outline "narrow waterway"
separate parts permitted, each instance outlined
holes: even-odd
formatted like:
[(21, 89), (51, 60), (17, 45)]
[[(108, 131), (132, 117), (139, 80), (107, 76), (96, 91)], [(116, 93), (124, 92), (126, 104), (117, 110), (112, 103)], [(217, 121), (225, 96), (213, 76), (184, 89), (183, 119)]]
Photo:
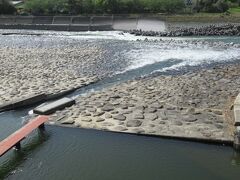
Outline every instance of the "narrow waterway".
[[(136, 179), (140, 180), (151, 179), (197, 179), (226, 180), (237, 179), (240, 175), (240, 154), (235, 153), (232, 148), (219, 145), (213, 145), (164, 139), (158, 138), (113, 133), (90, 130), (57, 127), (53, 126), (47, 126), (44, 134), (38, 132), (37, 130), (23, 141), (23, 149), (19, 152), (12, 150), (0, 158), (0, 179), (22, 179), (26, 180), (34, 179), (38, 180), (47, 179), (55, 180), (76, 179), (100, 179), (104, 180), (109, 179)], [(83, 46), (87, 44), (96, 44), (106, 51), (103, 56), (105, 63), (98, 66), (98, 71), (89, 68), (88, 71), (95, 71), (96, 74), (104, 72), (103, 79), (97, 83), (77, 91), (69, 96), (77, 96), (90, 91), (97, 91), (117, 83), (147, 75), (156, 72), (165, 72), (169, 70), (180, 70), (185, 67), (196, 67), (209, 66), (213, 64), (236, 62), (240, 60), (240, 52), (238, 48), (230, 47), (210, 47), (205, 44), (199, 47), (192, 45), (184, 44), (189, 38), (177, 38), (173, 40), (180, 41), (184, 40), (182, 45), (177, 43), (173, 45), (169, 42), (165, 43), (151, 42), (138, 42), (136, 37), (118, 32), (57, 33), (43, 31), (39, 32), (30, 32), (42, 35), (26, 35), (29, 31), (17, 32), (18, 34), (7, 36), (0, 36), (1, 42), (0, 46), (17, 47), (24, 48), (34, 46), (61, 46), (79, 44)], [(32, 108), (22, 110), (5, 112), (0, 114), (0, 140), (5, 138), (23, 125), (29, 117), (28, 113)], [(227, 37), (215, 38), (210, 37), (206, 38), (192, 38), (198, 40), (228, 43), (232, 42), (236, 43), (240, 43), (240, 37)]]
[(91, 130), (60, 128), (62, 127), (47, 127), (45, 135), (39, 136), (36, 132), (28, 138), (21, 153), (12, 152), (7, 154), (6, 160), (1, 162), (1, 175), (10, 171), (10, 175), (5, 179), (34, 179), (38, 180), (47, 179), (55, 180), (64, 179), (87, 179), (89, 180), (100, 179), (104, 180), (109, 179), (138, 179), (142, 180), (149, 179), (167, 179), (171, 180), (180, 179), (223, 179), (238, 179), (240, 172), (240, 156), (234, 153), (231, 147), (218, 146), (163, 139), (121, 134), (116, 134)]

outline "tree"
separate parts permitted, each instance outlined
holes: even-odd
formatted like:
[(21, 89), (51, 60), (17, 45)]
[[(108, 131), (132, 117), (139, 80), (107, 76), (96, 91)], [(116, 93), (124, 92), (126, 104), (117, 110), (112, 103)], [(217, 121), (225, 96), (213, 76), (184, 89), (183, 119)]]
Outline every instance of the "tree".
[(221, 12), (226, 12), (229, 8), (229, 7), (228, 3), (224, 0), (218, 0), (214, 5), (214, 6), (216, 9), (216, 11)]
[(11, 4), (9, 0), (0, 0), (0, 14), (12, 14), (16, 12), (16, 8)]
[(183, 10), (185, 5), (183, 0), (27, 0), (25, 4), (26, 9), (34, 14), (38, 15), (43, 14), (74, 14), (97, 13), (107, 13), (112, 14), (127, 13), (142, 13), (147, 12), (156, 13), (160, 12), (175, 13)]
[(198, 11), (197, 12), (201, 11), (213, 13), (220, 12), (226, 12), (229, 8), (228, 1), (226, 0), (199, 0), (195, 7), (193, 8)]
[(35, 15), (52, 14), (66, 14), (70, 11), (69, 10), (68, 0), (29, 0), (25, 2), (25, 9)]
[(118, 13), (120, 12), (120, 8), (122, 4), (121, 0), (96, 0), (96, 4), (97, 8), (96, 6), (97, 9), (101, 9), (102, 12), (113, 13)]
[(168, 13), (175, 13), (180, 11), (185, 7), (185, 3), (181, 0), (163, 0), (162, 4), (163, 8), (164, 11)]

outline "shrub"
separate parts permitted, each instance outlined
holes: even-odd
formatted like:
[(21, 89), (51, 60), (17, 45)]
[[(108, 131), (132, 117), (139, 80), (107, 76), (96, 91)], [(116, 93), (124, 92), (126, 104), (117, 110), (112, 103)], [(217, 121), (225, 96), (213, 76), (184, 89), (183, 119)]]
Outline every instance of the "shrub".
[(212, 13), (222, 12), (226, 12), (229, 8), (229, 1), (225, 0), (200, 0), (199, 3), (198, 2), (194, 8), (194, 10), (196, 10), (198, 12), (202, 11)]

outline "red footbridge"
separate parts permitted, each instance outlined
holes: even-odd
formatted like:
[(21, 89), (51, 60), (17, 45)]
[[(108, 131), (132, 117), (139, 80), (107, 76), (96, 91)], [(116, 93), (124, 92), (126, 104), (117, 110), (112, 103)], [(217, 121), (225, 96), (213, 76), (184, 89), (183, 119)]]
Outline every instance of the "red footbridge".
[(29, 122), (21, 128), (8, 137), (2, 141), (0, 143), (0, 157), (2, 156), (12, 148), (15, 147), (16, 149), (20, 149), (21, 147), (21, 146), (20, 142), (25, 138), (34, 130), (38, 128), (41, 130), (44, 130), (44, 123), (48, 121), (49, 119), (49, 117), (47, 116), (39, 116)]

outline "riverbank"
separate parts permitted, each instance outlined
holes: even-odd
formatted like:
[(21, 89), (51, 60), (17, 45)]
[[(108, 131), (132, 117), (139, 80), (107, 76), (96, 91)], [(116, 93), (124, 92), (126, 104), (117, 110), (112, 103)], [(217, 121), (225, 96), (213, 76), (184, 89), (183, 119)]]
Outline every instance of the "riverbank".
[(218, 22), (227, 23), (239, 23), (240, 21), (240, 13), (233, 13), (228, 15), (221, 13), (197, 13), (195, 14), (190, 14), (176, 15), (172, 15), (166, 16), (166, 20), (169, 22), (197, 22), (214, 23)]
[(216, 67), (212, 69), (205, 69), (177, 76), (159, 76), (151, 78), (146, 78), (138, 80), (134, 80), (118, 85), (112, 87), (102, 91), (79, 97), (76, 105), (52, 115), (52, 119), (56, 124), (84, 128), (90, 128), (109, 131), (138, 134), (149, 135), (164, 136), (217, 141), (222, 142), (233, 141), (234, 124), (231, 110), (234, 99), (239, 94), (240, 84), (239, 77), (240, 64), (232, 66), (227, 66)]

